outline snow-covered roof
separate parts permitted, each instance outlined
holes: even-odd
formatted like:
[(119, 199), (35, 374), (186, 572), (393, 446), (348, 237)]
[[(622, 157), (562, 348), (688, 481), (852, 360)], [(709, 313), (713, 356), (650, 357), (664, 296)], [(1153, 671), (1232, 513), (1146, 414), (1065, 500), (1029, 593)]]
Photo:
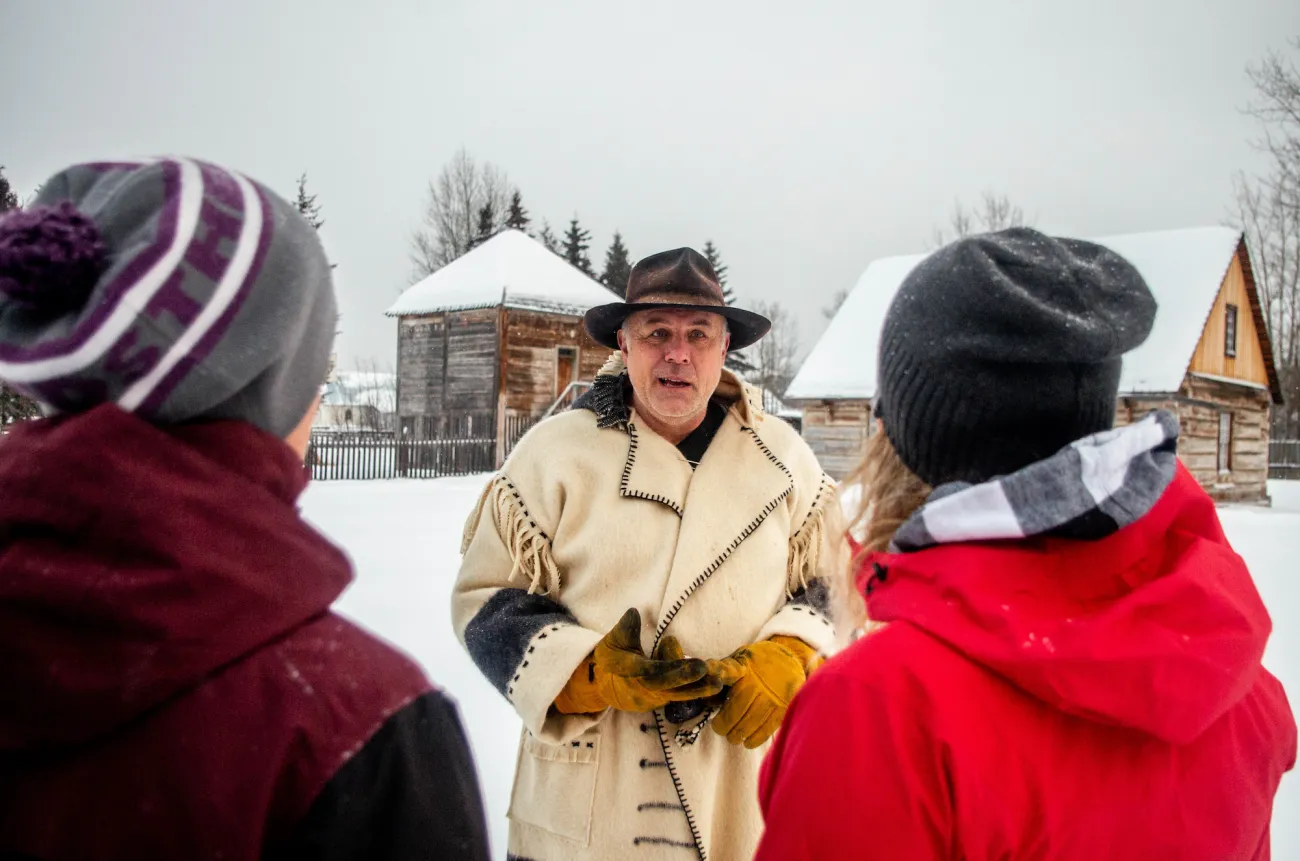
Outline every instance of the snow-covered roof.
[(532, 238), (517, 230), (507, 229), (407, 289), (386, 312), (386, 316), (402, 316), (495, 307), (504, 303), (508, 307), (579, 316), (591, 307), (619, 300), (613, 293)]
[[(1140, 271), (1156, 299), (1159, 307), (1149, 339), (1124, 358), (1120, 389), (1124, 393), (1175, 392), (1181, 385), (1240, 239), (1240, 232), (1226, 227), (1206, 227), (1097, 238), (1090, 240), (1117, 251)], [(889, 306), (902, 281), (927, 254), (880, 259), (870, 264), (800, 369), (784, 396), (787, 400), (866, 399), (874, 397), (877, 373), (877, 342)]]

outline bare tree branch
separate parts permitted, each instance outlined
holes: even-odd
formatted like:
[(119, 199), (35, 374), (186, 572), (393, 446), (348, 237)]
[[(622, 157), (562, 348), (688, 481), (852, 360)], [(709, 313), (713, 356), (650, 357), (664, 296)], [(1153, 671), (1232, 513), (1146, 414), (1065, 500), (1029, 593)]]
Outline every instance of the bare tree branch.
[(800, 349), (796, 320), (793, 314), (778, 302), (758, 302), (756, 311), (772, 321), (772, 330), (754, 347), (748, 352), (755, 369), (750, 375), (750, 381), (779, 398), (783, 396), (797, 370), (796, 360)]
[[(1265, 174), (1251, 177), (1239, 173), (1234, 179), (1235, 205), (1231, 220), (1243, 230), (1252, 259), (1253, 271), (1287, 405), (1275, 412), (1273, 434), (1293, 437), (1300, 432), (1300, 70), (1293, 59), (1271, 51), (1260, 64), (1248, 67), (1247, 73), (1256, 90), (1256, 98), (1243, 110), (1258, 121), (1261, 129), (1254, 145), (1271, 158)], [(1291, 47), (1300, 53), (1300, 37), (1291, 41)]]
[(462, 148), (428, 186), (426, 207), (420, 228), (411, 237), (411, 257), (415, 279), (423, 278), (467, 252), (479, 234), (478, 215), (489, 204), (495, 221), (493, 232), (501, 229), (505, 223), (513, 190), (504, 171), (489, 162), (481, 166)]
[(937, 248), (975, 233), (996, 231), (1012, 227), (1023, 226), (1027, 224), (1022, 207), (1013, 204), (1007, 195), (997, 195), (990, 191), (984, 191), (979, 207), (973, 210), (967, 210), (960, 200), (955, 200), (947, 228), (936, 227), (932, 233), (930, 246)]
[(984, 191), (982, 198), (982, 209), (978, 216), (983, 232), (991, 232), (1025, 225), (1025, 220), (1022, 208), (1012, 204), (1010, 200), (1005, 194), (1000, 196), (994, 194), (990, 191)]

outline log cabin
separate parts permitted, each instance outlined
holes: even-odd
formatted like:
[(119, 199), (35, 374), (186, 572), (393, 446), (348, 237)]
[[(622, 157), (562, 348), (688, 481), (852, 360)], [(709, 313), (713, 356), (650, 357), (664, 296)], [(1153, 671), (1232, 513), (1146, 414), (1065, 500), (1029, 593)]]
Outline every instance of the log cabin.
[(519, 230), (505, 230), (406, 290), (386, 313), (398, 321), (397, 394), (397, 432), (408, 439), (494, 438), (498, 467), (523, 432), (547, 412), (570, 400), (590, 382), (611, 352), (588, 337), (581, 320), (587, 308), (618, 300), (611, 291)]
[[(1156, 409), (1170, 410), (1180, 419), (1179, 457), (1216, 501), (1268, 504), (1267, 471), (1270, 409), (1283, 399), (1245, 240), (1240, 232), (1219, 226), (1108, 237), (1090, 240), (1111, 248), (1137, 266), (1158, 302), (1157, 315), (1148, 341), (1124, 358), (1116, 418), (1117, 426), (1129, 423)], [(857, 467), (874, 426), (871, 415), (877, 368), (877, 341), (888, 307), (901, 283), (925, 254), (876, 260), (865, 271), (785, 393), (786, 402), (803, 409), (803, 435), (830, 474), (841, 479)]]

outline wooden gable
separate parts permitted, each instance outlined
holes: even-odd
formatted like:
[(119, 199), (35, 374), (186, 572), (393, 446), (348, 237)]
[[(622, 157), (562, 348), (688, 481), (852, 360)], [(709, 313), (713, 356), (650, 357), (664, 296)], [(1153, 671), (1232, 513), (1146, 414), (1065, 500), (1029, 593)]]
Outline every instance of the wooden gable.
[[(1244, 241), (1233, 256), (1207, 320), (1188, 369), (1189, 373), (1227, 380), (1237, 380), (1269, 390), (1275, 402), (1280, 402), (1280, 388), (1272, 360), (1271, 347), (1254, 283)], [(1235, 309), (1235, 339), (1229, 344), (1230, 309)]]

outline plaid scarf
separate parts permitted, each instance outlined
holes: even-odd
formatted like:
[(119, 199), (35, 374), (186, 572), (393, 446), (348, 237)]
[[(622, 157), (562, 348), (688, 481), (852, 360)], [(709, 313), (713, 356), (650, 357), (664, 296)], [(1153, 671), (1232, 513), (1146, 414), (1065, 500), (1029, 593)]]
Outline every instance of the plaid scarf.
[(1043, 535), (1096, 541), (1136, 521), (1152, 509), (1174, 477), (1179, 426), (1176, 416), (1160, 410), (1129, 426), (1093, 435), (1072, 443), (1055, 455), (1012, 474), (977, 485), (961, 482), (946, 484), (935, 489), (925, 504), (898, 529), (890, 552), (909, 552), (948, 543), (1019, 539)]

